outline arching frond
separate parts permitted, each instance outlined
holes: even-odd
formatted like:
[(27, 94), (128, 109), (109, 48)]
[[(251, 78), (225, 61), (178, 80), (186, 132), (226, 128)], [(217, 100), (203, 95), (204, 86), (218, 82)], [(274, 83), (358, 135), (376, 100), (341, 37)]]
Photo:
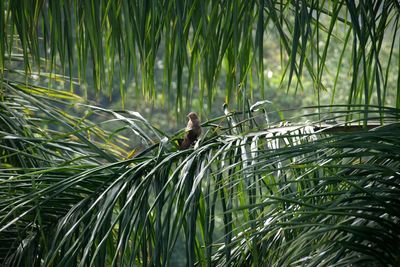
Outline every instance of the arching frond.
[[(399, 191), (399, 112), (395, 109), (372, 108), (368, 129), (363, 126), (363, 106), (353, 107), (350, 112), (347, 106), (318, 107), (321, 112), (309, 115), (310, 122), (298, 123), (265, 124), (265, 113), (257, 111), (240, 114), (231, 113), (219, 119), (218, 128), (208, 122), (204, 123), (205, 133), (193, 149), (178, 150), (173, 138), (163, 135), (135, 113), (123, 113), (86, 106), (87, 110), (109, 118), (97, 126), (85, 120), (79, 121), (65, 114), (38, 90), (34, 98), (22, 87), (9, 83), (7, 99), (13, 99), (14, 106), (1, 110), (2, 125), (1, 144), (3, 148), (1, 173), (2, 201), (0, 205), (0, 256), (4, 266), (106, 266), (177, 265), (176, 250), (184, 250), (186, 264), (216, 266), (252, 264), (276, 266), (297, 265), (395, 265), (399, 262), (398, 251), (400, 237), (399, 226), (400, 208), (398, 199)], [(123, 145), (111, 147), (107, 141), (110, 137), (123, 141), (121, 127), (126, 127), (138, 134), (143, 142), (154, 141), (145, 149), (122, 161)], [(16, 116), (28, 105), (32, 111), (41, 110), (34, 116)], [(46, 120), (52, 130), (43, 134), (40, 130)], [(109, 122), (115, 123), (111, 132), (102, 130)], [(65, 142), (69, 138), (79, 138), (81, 143)], [(373, 119), (374, 112), (382, 122)], [(346, 120), (350, 115), (354, 116), (352, 121)], [(317, 117), (326, 117), (318, 122)]]

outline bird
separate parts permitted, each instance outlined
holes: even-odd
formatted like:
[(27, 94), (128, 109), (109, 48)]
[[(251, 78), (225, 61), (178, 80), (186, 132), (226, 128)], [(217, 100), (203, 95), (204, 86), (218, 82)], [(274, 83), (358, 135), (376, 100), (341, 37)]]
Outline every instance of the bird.
[(187, 149), (196, 142), (202, 131), (202, 130), (198, 116), (195, 112), (190, 112), (187, 116), (188, 120), (189, 118), (185, 131), (185, 136), (181, 144), (180, 145), (180, 150)]

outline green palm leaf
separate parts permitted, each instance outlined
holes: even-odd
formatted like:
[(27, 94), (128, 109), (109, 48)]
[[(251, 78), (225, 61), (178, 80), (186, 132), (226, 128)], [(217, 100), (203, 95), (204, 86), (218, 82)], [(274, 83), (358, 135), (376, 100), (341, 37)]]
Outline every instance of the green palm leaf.
[[(281, 85), (296, 92), (300, 88), (310, 94), (315, 90), (319, 105), (321, 100), (321, 91), (333, 88), (333, 95), (337, 95), (337, 86), (346, 87), (348, 104), (364, 104), (367, 111), (370, 104), (387, 105), (400, 105), (389, 97), (399, 98), (399, 89), (388, 92), (391, 76), (398, 77), (400, 73), (396, 69), (397, 32), (399, 27), (399, 5), (397, 0), (330, 1), (232, 1), (228, 3), (223, 1), (154, 1), (147, 3), (140, 1), (115, 1), (85, 2), (75, 1), (6, 1), (0, 5), (0, 68), (2, 73), (14, 68), (8, 60), (16, 50), (21, 53), (23, 67), (28, 74), (36, 69), (59, 73), (67, 73), (72, 78), (78, 76), (81, 84), (89, 83), (97, 89), (106, 88), (110, 96), (115, 83), (113, 77), (118, 72), (121, 96), (124, 103), (126, 87), (133, 81), (138, 92), (151, 99), (162, 92), (163, 97), (176, 97), (176, 109), (182, 112), (190, 103), (192, 97), (200, 97), (200, 110), (206, 102), (210, 108), (221, 81), (226, 81), (225, 97), (228, 102), (235, 103), (243, 109), (246, 99), (256, 94), (264, 98), (266, 83), (264, 71), (277, 60), (282, 61)], [(333, 78), (329, 68), (337, 63), (335, 84), (330, 82)], [(280, 57), (268, 57), (269, 50), (276, 51), (281, 50)], [(339, 62), (335, 61), (336, 49), (342, 50)], [(157, 70), (164, 73), (162, 81), (156, 79)], [(162, 59), (164, 68), (158, 69), (156, 63)], [(388, 56), (385, 51), (385, 46), (392, 46)], [(344, 62), (352, 67), (346, 69)], [(339, 75), (346, 78), (338, 81)], [(259, 92), (254, 93), (255, 88), (260, 88)], [(86, 72), (92, 68), (92, 75)]]
[[(299, 265), (398, 264), (399, 235), (398, 226), (400, 208), (398, 201), (399, 135), (398, 110), (375, 107), (375, 115), (385, 114), (383, 126), (370, 121), (371, 130), (363, 129), (362, 106), (351, 108), (353, 116), (361, 116), (359, 120), (343, 123), (349, 114), (347, 106), (327, 107), (318, 107), (324, 112), (308, 116), (335, 118), (335, 124), (329, 120), (296, 125), (269, 126), (262, 122), (265, 118), (263, 113), (248, 113), (250, 119), (240, 120), (241, 114), (227, 114), (236, 119), (236, 131), (227, 122), (227, 117), (222, 117), (218, 136), (208, 132), (194, 149), (179, 151), (173, 143), (173, 137), (156, 142), (146, 150), (126, 160), (121, 160), (118, 150), (91, 139), (77, 144), (61, 141), (71, 135), (84, 139), (83, 131), (106, 135), (110, 133), (101, 129), (102, 125), (91, 125), (89, 120), (72, 126), (74, 119), (57, 112), (58, 108), (44, 99), (34, 97), (10, 85), (10, 90), (26, 105), (58, 123), (63, 127), (44, 136), (29, 132), (2, 135), (2, 146), (6, 148), (2, 161), (1, 183), (3, 197), (0, 220), (1, 256), (4, 265), (43, 265), (82, 266), (88, 264), (97, 266), (168, 265), (173, 262), (178, 244), (184, 245), (185, 260), (188, 265)], [(139, 132), (138, 124), (132, 124), (140, 115), (131, 120), (112, 111), (86, 106), (93, 111), (112, 114), (118, 118), (116, 122), (131, 128), (146, 140), (148, 134), (161, 135), (144, 120)], [(7, 114), (21, 110), (21, 106), (16, 105), (9, 110), (2, 110), (4, 122)], [(18, 118), (14, 116), (9, 119), (14, 124), (8, 132), (18, 129)], [(27, 127), (36, 120), (27, 120), (23, 128), (39, 131), (40, 127)], [(56, 142), (62, 142), (62, 146), (54, 147)], [(34, 153), (23, 153), (37, 148)]]

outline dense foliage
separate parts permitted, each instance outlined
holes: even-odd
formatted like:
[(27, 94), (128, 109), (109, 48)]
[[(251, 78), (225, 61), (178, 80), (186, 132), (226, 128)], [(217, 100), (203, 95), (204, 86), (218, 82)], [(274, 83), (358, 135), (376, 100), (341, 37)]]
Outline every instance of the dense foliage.
[[(0, 1), (0, 244), (0, 264), (6, 266), (297, 266), (398, 266), (400, 262), (400, 173), (400, 64), (398, 35), (400, 6), (397, 0), (373, 1), (272, 1), (84, 1), (69, 0), (65, 1)], [(177, 149), (184, 130), (171, 134), (145, 119), (140, 112), (100, 107), (83, 98), (107, 87), (110, 95), (116, 94), (112, 87), (120, 86), (119, 94), (123, 102), (131, 81), (137, 89), (134, 97), (144, 106), (143, 98), (173, 102), (178, 115), (194, 104), (203, 112), (225, 97), (224, 115), (203, 121), (203, 134), (194, 147), (184, 150)], [(315, 106), (275, 111), (277, 105), (265, 100), (270, 88), (297, 92), (297, 98), (312, 90)], [(279, 75), (268, 81), (271, 65), (280, 67)]]
[[(266, 124), (262, 103), (253, 107), (256, 111), (243, 114), (229, 114), (214, 121), (202, 124), (210, 127), (195, 148), (181, 151), (177, 149), (176, 137), (166, 135), (152, 127), (139, 114), (131, 112), (115, 112), (91, 106), (84, 106), (87, 112), (104, 118), (102, 125), (94, 125), (86, 118), (76, 118), (68, 115), (58, 106), (69, 104), (61, 98), (75, 99), (74, 94), (66, 94), (57, 101), (49, 100), (50, 91), (7, 82), (7, 95), (3, 96), (1, 119), (2, 124), (1, 219), (1, 257), (4, 264), (15, 266), (52, 265), (73, 266), (91, 264), (98, 266), (114, 264), (121, 266), (136, 264), (164, 265), (173, 260), (173, 255), (184, 256), (175, 250), (176, 246), (184, 246), (187, 264), (218, 265), (315, 265), (381, 264), (395, 266), (398, 262), (400, 204), (399, 199), (400, 127), (396, 121), (400, 114), (396, 109), (375, 109), (376, 115), (385, 112), (384, 125), (370, 123), (371, 131), (364, 130), (360, 124), (361, 112), (348, 112), (346, 106), (320, 108), (323, 112), (308, 115), (312, 119), (322, 115), (340, 121), (351, 114), (351, 126), (328, 120), (300, 125), (284, 124), (279, 126)], [(149, 145), (126, 159), (122, 158), (124, 139), (119, 133), (123, 129), (130, 129)], [(108, 132), (101, 129), (105, 124), (113, 124), (114, 131)]]
[(397, 0), (329, 1), (302, 0), (298, 1), (264, 0), (236, 1), (129, 1), (69, 1), (1, 1), (0, 9), (0, 69), (7, 68), (15, 52), (23, 62), (22, 68), (29, 73), (66, 73), (71, 77), (77, 77), (81, 87), (76, 86), (77, 92), (87, 87), (87, 83), (98, 90), (107, 91), (112, 96), (112, 89), (120, 87), (122, 102), (126, 97), (126, 87), (133, 86), (136, 90), (136, 98), (140, 95), (155, 100), (159, 97), (174, 99), (176, 110), (185, 113), (194, 100), (197, 110), (204, 112), (211, 109), (213, 100), (222, 92), (227, 103), (243, 108), (247, 98), (257, 95), (263, 99), (274, 86), (268, 76), (273, 73), (279, 88), (295, 92), (303, 91), (308, 95), (316, 95), (315, 102), (327, 104), (337, 99), (336, 104), (364, 104), (367, 110), (369, 104), (400, 106), (399, 79), (399, 45), (398, 38), (400, 5)]

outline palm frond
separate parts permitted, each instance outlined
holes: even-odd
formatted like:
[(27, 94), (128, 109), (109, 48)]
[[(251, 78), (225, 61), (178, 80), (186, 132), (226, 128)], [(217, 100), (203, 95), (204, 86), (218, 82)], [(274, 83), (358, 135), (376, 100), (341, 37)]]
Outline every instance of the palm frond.
[[(271, 0), (253, 1), (166, 1), (154, 1), (148, 4), (141, 1), (116, 1), (84, 2), (76, 1), (6, 1), (0, 5), (0, 68), (2, 73), (13, 68), (7, 59), (14, 53), (20, 53), (23, 60), (23, 68), (27, 73), (37, 70), (53, 73), (67, 73), (71, 78), (78, 76), (80, 83), (92, 82), (96, 89), (107, 88), (110, 95), (114, 82), (114, 75), (118, 77), (123, 102), (125, 97), (125, 88), (133, 81), (137, 90), (152, 99), (161, 92), (161, 81), (163, 97), (176, 96), (176, 109), (182, 112), (194, 95), (200, 98), (200, 109), (207, 102), (209, 109), (221, 82), (226, 80), (225, 97), (228, 102), (235, 103), (244, 108), (243, 104), (253, 93), (254, 89), (259, 88), (258, 94), (263, 98), (266, 82), (264, 71), (274, 65), (279, 58), (268, 56), (269, 51), (280, 51), (282, 87), (296, 91), (300, 88), (312, 94), (309, 89), (313, 88), (317, 94), (318, 104), (322, 103), (320, 91), (332, 89), (333, 99), (337, 98), (338, 87), (344, 87), (350, 104), (364, 104), (364, 109), (368, 110), (370, 104), (399, 106), (392, 98), (399, 99), (399, 90), (387, 90), (394, 86), (391, 76), (398, 77), (400, 73), (396, 69), (397, 32), (399, 28), (399, 5), (397, 0), (373, 1), (275, 1)], [(335, 80), (329, 70), (333, 64), (337, 64)], [(157, 64), (163, 57), (163, 67), (158, 69)], [(156, 79), (163, 72), (163, 79)], [(388, 55), (385, 46), (390, 46)], [(93, 74), (88, 74), (87, 70), (93, 70)], [(337, 63), (335, 57), (341, 58)]]
[[(134, 112), (131, 120), (117, 112), (86, 106), (90, 110), (114, 116), (115, 122), (130, 129), (140, 135), (145, 142), (149, 142), (148, 135), (159, 136), (146, 149), (130, 158), (123, 160), (118, 148), (108, 146), (94, 138), (89, 140), (82, 132), (115, 136), (101, 128), (106, 124), (91, 124), (89, 120), (79, 124), (67, 116), (63, 117), (46, 97), (35, 98), (10, 84), (9, 89), (21, 100), (10, 103), (23, 103), (2, 111), (3, 122), (9, 120), (9, 133), (2, 135), (2, 146), (6, 148), (2, 158), (1, 183), (3, 200), (0, 207), (0, 229), (1, 259), (5, 266), (45, 265), (80, 266), (88, 265), (101, 266), (168, 265), (173, 263), (178, 247), (184, 252), (187, 265), (241, 265), (246, 264), (279, 266), (290, 265), (396, 265), (398, 261), (400, 204), (398, 200), (399, 190), (399, 111), (393, 108), (371, 107), (367, 129), (364, 125), (363, 106), (309, 107), (320, 112), (301, 115), (302, 110), (296, 110), (290, 120), (297, 121), (301, 118), (313, 121), (296, 124), (287, 122), (266, 124), (263, 110), (227, 114), (219, 119), (218, 127), (213, 128), (214, 122), (205, 122), (209, 129), (194, 148), (179, 151), (173, 141), (176, 137), (163, 135)], [(39, 126), (30, 128), (37, 120), (18, 121), (20, 116), (9, 116), (10, 112), (20, 111), (22, 105), (30, 105), (30, 110), (39, 110), (45, 117), (63, 127), (40, 136)], [(66, 141), (54, 149), (54, 144), (71, 135), (86, 140), (78, 145)], [(17, 132), (19, 123), (23, 123), (26, 132)], [(29, 153), (34, 148), (40, 152)]]

